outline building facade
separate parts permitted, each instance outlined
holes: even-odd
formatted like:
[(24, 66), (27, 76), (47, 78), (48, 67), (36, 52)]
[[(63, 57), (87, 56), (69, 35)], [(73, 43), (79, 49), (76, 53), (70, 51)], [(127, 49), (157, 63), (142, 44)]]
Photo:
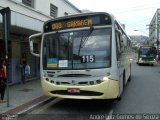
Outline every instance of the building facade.
[(157, 9), (157, 10), (154, 15), (149, 25), (149, 40), (150, 44), (154, 44), (157, 48), (157, 45), (159, 45), (159, 38), (160, 34), (159, 36), (160, 32), (160, 9)]
[[(81, 11), (73, 5), (67, 0), (0, 0), (0, 9), (2, 9), (6, 7), (10, 7), (11, 11), (11, 23), (10, 38), (8, 42), (9, 54), (9, 82), (12, 84), (17, 83), (21, 81), (21, 74), (20, 61), (23, 53), (26, 53), (27, 57), (27, 61), (31, 68), (31, 73), (28, 77), (28, 79), (34, 79), (39, 77), (40, 76), (39, 69), (39, 58), (35, 57), (34, 56), (30, 54), (29, 47), (28, 37), (33, 34), (37, 33), (42, 32), (44, 22), (50, 19), (54, 19), (55, 17), (59, 17), (71, 14), (81, 13)], [(4, 41), (2, 35), (2, 17), (0, 14), (0, 49), (1, 47), (0, 53), (0, 57), (4, 57), (4, 47), (3, 43)]]

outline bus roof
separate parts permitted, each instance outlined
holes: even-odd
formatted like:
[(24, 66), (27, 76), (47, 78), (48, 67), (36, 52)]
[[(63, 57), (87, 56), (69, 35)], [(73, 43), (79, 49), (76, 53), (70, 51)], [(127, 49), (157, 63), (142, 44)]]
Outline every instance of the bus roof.
[(49, 20), (44, 23), (44, 24), (48, 24), (46, 23), (53, 21), (57, 21), (66, 19), (70, 18), (81, 17), (85, 16), (98, 15), (102, 14), (105, 15), (110, 16), (110, 17), (115, 19), (115, 18), (112, 14), (105, 12), (89, 12), (87, 13), (79, 13), (65, 16), (59, 17), (52, 19)]
[(64, 29), (68, 29), (82, 27), (98, 26), (101, 25), (109, 25), (113, 24), (115, 20), (114, 16), (108, 13), (104, 12), (92, 12), (90, 13), (83, 13), (71, 15), (60, 17), (55, 18), (47, 21), (45, 22), (43, 28), (43, 32), (47, 32)]

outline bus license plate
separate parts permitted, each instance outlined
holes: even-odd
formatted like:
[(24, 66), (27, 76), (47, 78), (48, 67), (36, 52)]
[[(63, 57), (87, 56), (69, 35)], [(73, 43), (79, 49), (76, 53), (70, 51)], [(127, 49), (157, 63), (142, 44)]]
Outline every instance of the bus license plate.
[(78, 88), (68, 88), (67, 91), (69, 93), (80, 93), (80, 89)]

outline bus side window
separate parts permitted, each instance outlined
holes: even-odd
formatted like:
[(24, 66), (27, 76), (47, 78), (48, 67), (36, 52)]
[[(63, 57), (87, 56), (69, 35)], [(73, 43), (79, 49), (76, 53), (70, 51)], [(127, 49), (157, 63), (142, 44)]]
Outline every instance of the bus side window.
[(128, 43), (127, 36), (123, 33), (122, 33), (120, 38), (121, 50), (121, 51), (125, 51), (127, 49)]
[(120, 60), (121, 52), (120, 37), (120, 33), (116, 32), (116, 48), (117, 56), (117, 60)]

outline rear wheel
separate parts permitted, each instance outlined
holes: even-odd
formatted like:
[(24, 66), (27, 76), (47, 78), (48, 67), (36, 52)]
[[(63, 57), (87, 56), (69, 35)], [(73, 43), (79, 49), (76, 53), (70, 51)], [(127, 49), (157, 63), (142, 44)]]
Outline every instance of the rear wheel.
[(131, 80), (131, 63), (130, 65), (130, 75), (128, 79), (129, 83)]
[(125, 71), (123, 74), (123, 91), (124, 89), (126, 84), (125, 83), (126, 78), (125, 75)]

